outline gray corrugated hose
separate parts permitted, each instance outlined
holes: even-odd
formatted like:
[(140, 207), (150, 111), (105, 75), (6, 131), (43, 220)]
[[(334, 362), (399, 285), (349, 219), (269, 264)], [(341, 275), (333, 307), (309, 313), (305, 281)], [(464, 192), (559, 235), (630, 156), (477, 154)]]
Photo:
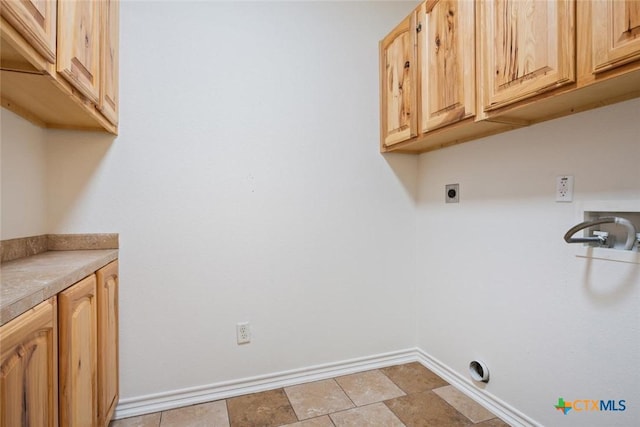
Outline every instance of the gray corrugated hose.
[(631, 250), (633, 247), (637, 239), (635, 226), (628, 219), (620, 217), (611, 216), (609, 217), (603, 217), (593, 220), (580, 223), (568, 230), (563, 239), (568, 243), (584, 243), (595, 242), (601, 245), (606, 242), (606, 237), (601, 236), (583, 237), (570, 237), (580, 230), (600, 224), (613, 223), (623, 226), (627, 229), (627, 238), (624, 250)]

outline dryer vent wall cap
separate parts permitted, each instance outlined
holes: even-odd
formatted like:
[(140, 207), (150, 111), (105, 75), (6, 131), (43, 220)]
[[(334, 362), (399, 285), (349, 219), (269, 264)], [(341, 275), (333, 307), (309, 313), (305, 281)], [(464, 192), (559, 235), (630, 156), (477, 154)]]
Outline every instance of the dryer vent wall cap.
[(487, 383), (489, 380), (489, 371), (485, 363), (479, 360), (475, 360), (470, 362), (469, 368), (472, 379), (479, 382), (483, 382)]

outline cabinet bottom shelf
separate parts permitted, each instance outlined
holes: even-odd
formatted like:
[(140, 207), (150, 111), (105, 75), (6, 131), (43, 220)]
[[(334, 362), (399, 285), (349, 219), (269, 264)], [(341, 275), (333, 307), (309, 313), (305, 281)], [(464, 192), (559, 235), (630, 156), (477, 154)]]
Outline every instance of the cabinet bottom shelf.
[(81, 100), (73, 96), (73, 92), (62, 83), (47, 74), (40, 74), (6, 70), (2, 70), (0, 77), (2, 88), (2, 106), (41, 127), (53, 128), (72, 129), (107, 132), (116, 135), (118, 129), (91, 106), (83, 104)]

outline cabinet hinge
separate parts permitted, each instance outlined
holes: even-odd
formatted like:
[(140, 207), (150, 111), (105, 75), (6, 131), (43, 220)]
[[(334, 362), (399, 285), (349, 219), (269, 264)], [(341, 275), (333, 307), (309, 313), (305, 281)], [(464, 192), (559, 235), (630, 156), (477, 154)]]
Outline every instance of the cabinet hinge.
[(419, 33), (420, 33), (422, 29), (422, 25), (421, 22), (419, 22), (416, 28), (416, 32)]

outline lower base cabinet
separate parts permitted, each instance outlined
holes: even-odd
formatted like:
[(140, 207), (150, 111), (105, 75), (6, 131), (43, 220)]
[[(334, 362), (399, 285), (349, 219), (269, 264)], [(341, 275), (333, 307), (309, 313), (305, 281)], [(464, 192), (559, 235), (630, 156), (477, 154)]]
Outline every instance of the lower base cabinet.
[(98, 393), (98, 425), (102, 427), (108, 426), (116, 407), (119, 397), (118, 321), (119, 317), (118, 294), (118, 261), (116, 260), (96, 272), (97, 284), (98, 316), (98, 365), (97, 369), (99, 386)]
[(0, 327), (0, 425), (4, 427), (27, 426), (41, 426), (54, 427), (58, 425), (58, 397), (57, 328), (56, 297), (42, 303), (8, 323)]
[(89, 276), (6, 324), (0, 327), (0, 427), (33, 426), (60, 427), (108, 427), (119, 397), (118, 378), (118, 261), (116, 260)]
[(79, 427), (96, 425), (98, 416), (97, 403), (97, 318), (96, 275), (91, 275), (58, 295), (59, 311), (58, 315), (59, 327), (59, 408), (60, 426)]

